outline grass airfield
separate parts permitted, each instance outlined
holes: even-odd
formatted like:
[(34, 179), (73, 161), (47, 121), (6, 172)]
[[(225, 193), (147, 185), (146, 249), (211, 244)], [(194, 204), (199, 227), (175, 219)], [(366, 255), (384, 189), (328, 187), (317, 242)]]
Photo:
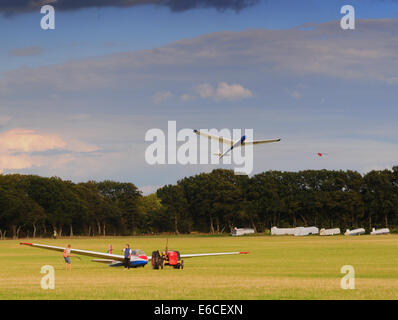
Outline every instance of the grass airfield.
[[(121, 250), (127, 242), (134, 248), (142, 248), (149, 256), (154, 249), (164, 249), (167, 237), (117, 237), (45, 239), (0, 240), (0, 299), (215, 299), (398, 299), (398, 235), (368, 236), (349, 237), (341, 236), (326, 237), (314, 236), (302, 237), (248, 236), (240, 237), (195, 235), (197, 236), (168, 236), (169, 249), (178, 250), (182, 253), (197, 253), (239, 251), (250, 251), (249, 255), (210, 257), (184, 259), (184, 270), (169, 268), (162, 270), (153, 270), (149, 264), (144, 268), (126, 270), (92, 262), (90, 257), (72, 258), (72, 272), (66, 272), (62, 253), (18, 245), (21, 241), (61, 246), (65, 246), (69, 243), (75, 248), (105, 252), (111, 243), (115, 253), (121, 254)], [(339, 284), (344, 275), (339, 272), (343, 265), (351, 265), (356, 269), (355, 290), (342, 290)], [(40, 284), (42, 275), (40, 271), (43, 265), (52, 265), (55, 269), (55, 290), (42, 290)]]

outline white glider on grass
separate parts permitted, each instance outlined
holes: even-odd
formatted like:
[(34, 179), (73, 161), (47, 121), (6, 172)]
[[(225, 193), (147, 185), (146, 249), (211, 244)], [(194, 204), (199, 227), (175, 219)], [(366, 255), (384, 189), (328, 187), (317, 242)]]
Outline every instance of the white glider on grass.
[[(76, 249), (73, 248), (70, 250), (72, 254), (94, 257), (93, 262), (104, 263), (111, 267), (119, 267), (124, 265), (124, 255), (119, 255), (111, 253), (107, 253)], [(152, 258), (151, 256), (147, 256), (143, 250), (139, 249), (136, 249), (132, 251), (130, 262), (130, 267), (134, 268), (139, 267), (144, 267)], [(248, 252), (223, 252), (221, 253), (209, 253), (187, 254), (181, 254), (179, 258), (192, 258), (201, 257), (220, 256), (231, 255), (248, 254)], [(48, 245), (32, 243), (23, 242), (19, 244), (43, 249), (56, 251), (60, 252), (64, 252), (65, 248), (64, 247), (60, 247)], [(166, 253), (168, 250), (166, 248)]]

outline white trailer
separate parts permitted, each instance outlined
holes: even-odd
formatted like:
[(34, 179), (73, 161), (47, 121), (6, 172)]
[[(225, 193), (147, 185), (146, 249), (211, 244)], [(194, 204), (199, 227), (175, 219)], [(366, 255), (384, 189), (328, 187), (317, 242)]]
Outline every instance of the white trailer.
[(296, 228), (278, 228), (274, 226), (274, 227), (271, 228), (271, 235), (294, 235), (295, 229)]
[(318, 234), (319, 233), (319, 229), (317, 227), (311, 226), (313, 227), (299, 227), (295, 228), (294, 235), (295, 236), (305, 236), (313, 234)]
[(360, 235), (365, 233), (365, 229), (361, 228), (356, 229), (352, 230), (347, 229), (345, 233), (346, 236), (351, 236)]
[(328, 236), (337, 235), (341, 233), (340, 229), (339, 228), (335, 228), (329, 229), (322, 228), (320, 231), (320, 235), (323, 236)]
[(391, 231), (387, 228), (377, 229), (377, 230), (374, 228), (373, 228), (371, 233), (369, 234), (374, 235), (378, 235), (389, 234), (390, 232)]
[(234, 228), (232, 231), (232, 236), (240, 236), (248, 234), (253, 234), (255, 233), (254, 229), (246, 228)]

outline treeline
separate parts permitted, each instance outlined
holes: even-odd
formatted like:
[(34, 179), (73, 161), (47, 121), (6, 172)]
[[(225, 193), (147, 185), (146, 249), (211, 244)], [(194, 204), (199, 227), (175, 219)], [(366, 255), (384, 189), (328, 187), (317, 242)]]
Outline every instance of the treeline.
[(166, 232), (181, 233), (200, 232), (219, 233), (230, 232), (233, 227), (252, 227), (258, 232), (263, 232), (273, 226), (283, 227), (307, 226), (351, 228), (360, 227), (371, 228), (388, 227), (392, 229), (398, 227), (398, 166), (392, 170), (372, 171), (363, 176), (356, 171), (347, 171), (309, 170), (297, 172), (268, 171), (251, 177), (233, 174), (233, 171), (220, 169), (182, 179), (175, 184), (162, 187), (154, 194), (143, 196), (134, 184), (111, 181), (96, 182), (92, 181), (76, 184), (56, 177), (48, 178), (31, 175), (0, 175), (0, 238), (11, 237), (50, 237), (55, 229), (59, 236), (83, 235), (88, 236), (145, 234)]
[(237, 175), (228, 170), (215, 170), (209, 174), (204, 173), (178, 181), (176, 185), (168, 185), (158, 190), (157, 194), (161, 201), (164, 212), (171, 220), (168, 230), (172, 227), (175, 233), (197, 231), (215, 233), (230, 232), (233, 226), (254, 228), (256, 232), (263, 232), (273, 226), (283, 227), (314, 226), (327, 228), (338, 227), (343, 229), (360, 227), (371, 228), (388, 227), (392, 229), (398, 226), (398, 166), (392, 170), (372, 171), (363, 176), (356, 171), (347, 171), (309, 170), (297, 172), (289, 172), (271, 171), (258, 174), (252, 177)]
[(140, 232), (140, 219), (142, 215), (139, 206), (140, 193), (135, 185), (130, 183), (120, 183), (111, 181), (97, 182), (92, 181), (85, 183), (75, 184), (69, 181), (64, 181), (57, 177), (47, 178), (31, 175), (14, 175), (0, 175), (0, 237), (10, 236), (16, 238), (22, 236), (51, 236), (55, 229), (59, 236), (88, 235), (125, 234), (132, 232)]

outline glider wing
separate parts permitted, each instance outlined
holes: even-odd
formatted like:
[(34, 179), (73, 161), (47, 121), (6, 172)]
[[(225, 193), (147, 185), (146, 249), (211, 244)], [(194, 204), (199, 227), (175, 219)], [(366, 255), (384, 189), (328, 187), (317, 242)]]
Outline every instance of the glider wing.
[[(249, 252), (226, 252), (224, 253), (210, 253), (192, 254), (181, 254), (180, 257), (183, 258), (189, 258), (200, 257), (213, 256), (230, 255), (247, 254), (249, 254)], [(148, 261), (151, 260), (152, 257), (150, 256), (148, 256)]]
[(230, 255), (247, 254), (250, 252), (225, 252), (223, 253), (210, 253), (192, 254), (181, 254), (181, 258), (189, 258), (198, 257), (213, 256)]
[(259, 144), (272, 143), (281, 141), (281, 139), (272, 139), (268, 140), (258, 140), (248, 141), (244, 141), (244, 145), (252, 145)]
[[(89, 256), (92, 257), (103, 259), (108, 259), (114, 261), (124, 261), (124, 257), (125, 256), (106, 253), (91, 251), (76, 249), (71, 248), (71, 252), (72, 254)], [(66, 249), (64, 247), (60, 247), (41, 244), (29, 243), (19, 243), (22, 245), (26, 245), (43, 249), (51, 250), (61, 252), (62, 252)]]
[(194, 132), (198, 135), (206, 137), (220, 142), (231, 146), (234, 144), (234, 141), (230, 139), (224, 137), (218, 136), (211, 134), (199, 131), (200, 130), (194, 130)]

